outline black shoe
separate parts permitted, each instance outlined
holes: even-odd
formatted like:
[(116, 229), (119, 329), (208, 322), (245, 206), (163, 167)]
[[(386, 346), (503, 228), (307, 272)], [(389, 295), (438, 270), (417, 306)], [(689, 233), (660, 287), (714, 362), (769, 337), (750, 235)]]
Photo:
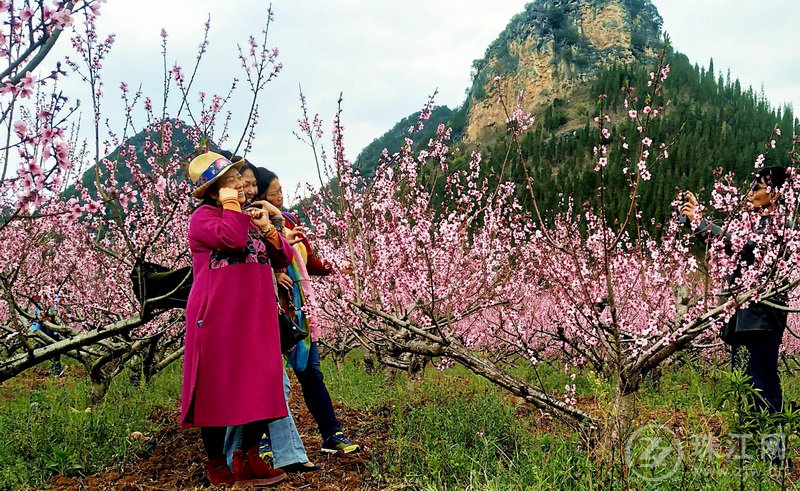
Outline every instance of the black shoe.
[(278, 468), (283, 470), (287, 473), (298, 473), (311, 472), (319, 470), (319, 466), (315, 464), (310, 466), (304, 465), (309, 462), (304, 463), (294, 463)]

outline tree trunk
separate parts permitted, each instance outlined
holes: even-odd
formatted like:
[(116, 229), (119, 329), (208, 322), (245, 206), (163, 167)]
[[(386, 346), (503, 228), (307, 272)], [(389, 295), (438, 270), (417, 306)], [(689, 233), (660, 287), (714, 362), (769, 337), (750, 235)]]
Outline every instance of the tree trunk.
[(618, 432), (618, 436), (624, 436), (629, 432), (632, 422), (635, 417), (635, 402), (636, 390), (630, 390), (625, 388), (618, 384), (616, 391), (615, 400), (612, 413), (614, 417), (614, 427)]
[(410, 380), (417, 381), (423, 380), (424, 372), (425, 368), (429, 362), (429, 358), (421, 355), (413, 354), (409, 356), (408, 365), (408, 371)]
[(624, 454), (626, 441), (631, 432), (633, 421), (636, 415), (636, 397), (640, 384), (640, 376), (631, 377), (636, 381), (631, 382), (629, 378), (621, 374), (618, 379), (615, 391), (615, 398), (608, 424), (612, 427), (606, 428), (605, 443), (605, 450), (611, 455), (612, 448), (616, 450), (613, 454), (622, 456)]
[(345, 351), (337, 351), (335, 354), (335, 365), (338, 371), (340, 371), (344, 370), (345, 366), (345, 359), (347, 352)]
[(145, 382), (149, 382), (151, 378), (161, 372), (171, 364), (180, 358), (184, 353), (186, 347), (182, 347), (173, 352), (158, 362), (149, 374), (145, 381)]
[(368, 374), (373, 375), (378, 372), (378, 368), (374, 358), (370, 351), (363, 349), (363, 361), (365, 369)]
[(102, 375), (95, 375), (91, 377), (91, 401), (93, 406), (98, 405), (104, 398), (107, 393), (110, 383), (110, 378), (106, 377)]
[(95, 344), (99, 341), (130, 331), (144, 323), (146, 321), (138, 317), (133, 317), (85, 332), (77, 336), (59, 341), (44, 347), (35, 349), (30, 353), (21, 353), (7, 359), (0, 361), (0, 382), (6, 381), (22, 372), (47, 360), (80, 348)]
[(135, 387), (140, 387), (142, 383), (142, 376), (144, 372), (144, 369), (141, 363), (137, 363), (141, 359), (135, 358), (130, 363), (131, 374), (129, 378), (130, 384)]
[(436, 356), (446, 356), (454, 359), (469, 369), (474, 373), (507, 390), (511, 393), (522, 398), (527, 402), (543, 410), (553, 410), (570, 417), (578, 422), (585, 423), (589, 426), (597, 428), (597, 423), (591, 415), (540, 390), (526, 381), (509, 373), (488, 360), (452, 340), (450, 344), (440, 351)]
[[(392, 366), (391, 359), (398, 359), (404, 352), (429, 358), (434, 357), (448, 357), (463, 365), (477, 375), (481, 376), (540, 409), (554, 411), (585, 425), (593, 435), (599, 427), (598, 421), (586, 412), (541, 390), (527, 381), (510, 373), (502, 367), (463, 345), (458, 339), (448, 336), (438, 337), (413, 325), (407, 321), (360, 303), (352, 304), (369, 317), (377, 317), (388, 323), (390, 327), (385, 329), (386, 339), (391, 345), (372, 343), (371, 348), (383, 365)], [(392, 378), (391, 370), (387, 370), (387, 383)], [(358, 339), (363, 343), (367, 336), (362, 336)], [(408, 365), (400, 367), (408, 369)]]

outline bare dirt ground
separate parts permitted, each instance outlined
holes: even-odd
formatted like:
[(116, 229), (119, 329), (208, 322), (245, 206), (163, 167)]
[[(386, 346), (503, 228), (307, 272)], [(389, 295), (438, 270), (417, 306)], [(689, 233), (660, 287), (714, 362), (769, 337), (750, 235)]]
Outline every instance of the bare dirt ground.
[[(62, 490), (144, 490), (215, 489), (209, 484), (202, 464), (205, 458), (198, 429), (181, 430), (178, 425), (179, 413), (177, 409), (165, 408), (153, 412), (151, 418), (166, 425), (161, 432), (149, 440), (138, 462), (131, 466), (85, 477), (54, 476), (49, 482), (51, 489)], [(386, 484), (372, 476), (368, 466), (373, 450), (385, 444), (388, 434), (388, 422), (381, 416), (336, 405), (336, 413), (351, 439), (361, 445), (361, 451), (352, 455), (321, 453), (321, 441), (313, 419), (302, 403), (292, 396), (292, 411), (310, 459), (321, 467), (319, 471), (299, 474), (289, 474), (287, 480), (272, 489), (281, 490), (295, 489), (318, 490), (374, 490), (387, 489)]]

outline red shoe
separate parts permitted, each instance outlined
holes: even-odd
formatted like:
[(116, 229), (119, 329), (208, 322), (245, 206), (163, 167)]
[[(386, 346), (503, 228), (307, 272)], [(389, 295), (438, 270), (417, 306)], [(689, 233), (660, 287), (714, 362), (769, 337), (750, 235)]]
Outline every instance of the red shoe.
[(278, 469), (274, 469), (260, 457), (258, 445), (246, 450), (246, 458), (250, 468), (256, 478), (267, 480), (271, 484), (278, 483), (286, 478), (286, 474), (284, 470)]
[[(264, 473), (261, 464), (265, 465), (268, 470), (272, 471), (271, 467), (258, 457), (260, 463), (255, 461), (255, 466), (261, 472), (256, 472), (251, 465), (247, 455), (241, 450), (235, 450), (233, 455), (232, 468), (234, 480), (238, 484), (257, 486), (265, 486), (275, 484), (286, 478), (286, 474), (282, 471), (278, 471), (279, 475)], [(257, 449), (256, 447), (256, 458), (257, 456)]]
[(204, 464), (209, 480), (212, 485), (220, 487), (234, 484), (235, 480), (234, 476), (228, 467), (225, 456), (220, 458), (214, 459), (208, 461)]

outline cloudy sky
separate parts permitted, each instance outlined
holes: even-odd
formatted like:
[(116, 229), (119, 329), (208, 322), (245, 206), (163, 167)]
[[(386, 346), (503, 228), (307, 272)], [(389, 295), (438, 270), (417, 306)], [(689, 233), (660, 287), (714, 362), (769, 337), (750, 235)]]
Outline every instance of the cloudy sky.
[[(514, 14), (524, 9), (525, 0), (382, 0), (272, 0), (275, 20), (271, 27), (269, 44), (279, 48), (284, 70), (267, 88), (261, 102), (261, 119), (250, 161), (273, 169), (282, 179), (285, 189), (294, 189), (299, 181), (317, 182), (311, 151), (292, 136), (299, 115), (298, 86), (302, 85), (312, 111), (320, 114), (328, 130), (340, 91), (343, 95), (348, 156), (353, 160), (364, 146), (425, 103), (428, 95), (438, 88), (437, 104), (456, 106), (464, 101), (472, 61), (482, 56), (489, 43), (500, 33)], [(163, 27), (169, 34), (169, 61), (191, 66), (207, 15), (211, 16), (210, 46), (195, 86), (209, 93), (224, 93), (233, 77), (242, 78), (235, 45), (262, 31), (268, 2), (243, 0), (140, 0), (136, 1), (110, 0), (103, 8), (98, 27), (101, 33), (116, 33), (117, 40), (105, 68), (107, 114), (113, 118), (120, 113), (119, 84), (122, 80), (157, 99), (161, 91), (160, 31)], [(717, 70), (731, 70), (732, 76), (760, 90), (761, 85), (774, 105), (789, 102), (800, 109), (800, 54), (797, 31), (800, 21), (797, 0), (654, 0), (677, 49), (704, 66), (712, 56)], [(233, 115), (246, 113), (248, 93), (240, 91), (232, 102)]]

